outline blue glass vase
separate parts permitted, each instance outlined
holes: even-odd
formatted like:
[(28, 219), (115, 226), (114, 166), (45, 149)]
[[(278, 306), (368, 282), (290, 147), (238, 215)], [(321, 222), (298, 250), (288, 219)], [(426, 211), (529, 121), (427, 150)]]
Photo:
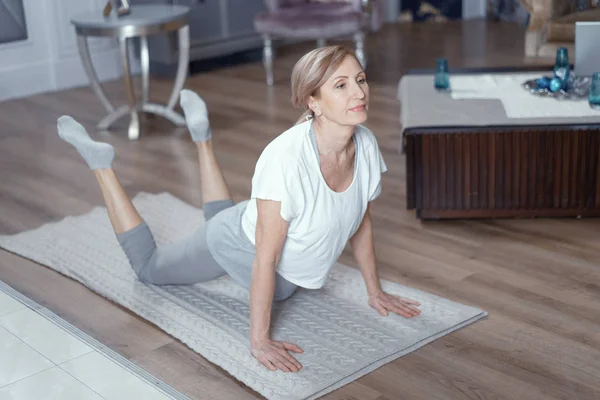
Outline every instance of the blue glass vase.
[[(566, 84), (568, 81), (570, 73), (570, 66), (568, 52), (567, 48), (562, 47), (557, 49), (555, 62), (554, 69), (554, 76), (559, 79)], [(564, 86), (563, 89), (567, 89)]]
[(600, 73), (597, 72), (592, 75), (592, 80), (588, 97), (588, 101), (591, 108), (596, 109), (600, 109)]
[(436, 66), (434, 80), (434, 85), (435, 89), (440, 90), (448, 90), (450, 87), (450, 83), (448, 67), (448, 61), (444, 58), (440, 58), (436, 60)]

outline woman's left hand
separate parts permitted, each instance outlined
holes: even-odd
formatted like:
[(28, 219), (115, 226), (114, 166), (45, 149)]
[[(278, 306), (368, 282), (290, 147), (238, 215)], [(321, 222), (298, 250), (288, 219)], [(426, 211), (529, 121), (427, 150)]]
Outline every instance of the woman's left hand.
[(369, 305), (376, 310), (383, 316), (387, 316), (389, 312), (393, 312), (399, 315), (409, 318), (419, 315), (421, 311), (415, 307), (421, 304), (417, 301), (389, 294), (382, 290), (369, 296)]

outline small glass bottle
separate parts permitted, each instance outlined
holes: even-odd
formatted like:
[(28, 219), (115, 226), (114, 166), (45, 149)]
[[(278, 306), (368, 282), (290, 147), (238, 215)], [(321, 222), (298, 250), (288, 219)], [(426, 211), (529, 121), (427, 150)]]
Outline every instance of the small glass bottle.
[(567, 48), (562, 47), (557, 49), (555, 62), (554, 69), (554, 76), (562, 81), (564, 85), (563, 89), (567, 89), (567, 85), (569, 81), (570, 70), (570, 66), (568, 52)]
[(600, 73), (597, 72), (592, 75), (592, 80), (588, 97), (588, 101), (591, 108), (596, 109), (600, 109)]
[(440, 58), (436, 60), (436, 66), (434, 80), (434, 85), (435, 89), (440, 90), (448, 90), (450, 87), (450, 83), (447, 58)]

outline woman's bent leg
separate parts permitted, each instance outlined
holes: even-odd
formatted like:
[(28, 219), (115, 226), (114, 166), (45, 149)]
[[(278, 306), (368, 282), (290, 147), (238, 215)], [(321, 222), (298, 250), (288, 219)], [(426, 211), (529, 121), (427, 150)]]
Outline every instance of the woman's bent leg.
[(166, 245), (157, 247), (151, 231), (145, 222), (132, 229), (121, 234), (117, 234), (117, 238), (131, 265), (137, 275), (142, 282), (159, 285), (172, 284), (192, 284), (209, 281), (217, 278), (227, 273), (212, 257), (206, 244), (206, 225), (204, 225), (186, 239)]
[(100, 187), (111, 223), (116, 234), (120, 234), (130, 230), (142, 224), (143, 220), (136, 209), (127, 193), (125, 191), (112, 168), (102, 169), (93, 170)]
[(83, 126), (69, 116), (62, 116), (57, 121), (57, 128), (60, 138), (75, 147), (94, 174), (99, 184), (113, 228), (117, 234), (127, 231), (142, 223), (142, 220), (116, 176), (112, 168), (115, 151), (110, 144), (93, 141)]
[(190, 90), (185, 89), (180, 92), (180, 104), (184, 113), (189, 131), (192, 139), (195, 143), (197, 148), (199, 160), (200, 180), (203, 206), (211, 202), (231, 199), (231, 195), (215, 156), (212, 145), (212, 134), (208, 117), (208, 113), (206, 105), (203, 99), (196, 93)]

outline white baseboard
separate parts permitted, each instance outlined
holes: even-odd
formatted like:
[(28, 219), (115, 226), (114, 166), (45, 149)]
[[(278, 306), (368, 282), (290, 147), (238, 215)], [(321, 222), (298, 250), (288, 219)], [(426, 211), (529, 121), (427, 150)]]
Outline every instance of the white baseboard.
[(51, 71), (45, 63), (39, 63), (22, 66), (14, 69), (4, 71), (0, 71), (0, 101), (9, 99), (22, 97), (52, 90), (54, 89)]
[[(83, 67), (81, 60), (77, 55), (54, 63), (53, 67), (56, 80), (56, 86), (55, 90), (61, 90), (81, 86), (89, 86), (89, 81)], [(107, 51), (100, 54), (93, 54), (92, 59), (94, 67), (101, 82), (120, 78), (122, 75), (122, 69), (120, 56), (118, 51)]]
[[(36, 94), (66, 89), (81, 86), (88, 86), (89, 82), (78, 54), (72, 56), (56, 61), (49, 60), (45, 62), (19, 66), (12, 69), (0, 70), (0, 101), (10, 99), (19, 98)], [(122, 75), (122, 67), (119, 53), (117, 49), (110, 49), (92, 54), (92, 59), (100, 81), (119, 79)], [(135, 75), (136, 69), (135, 62), (132, 69)]]

